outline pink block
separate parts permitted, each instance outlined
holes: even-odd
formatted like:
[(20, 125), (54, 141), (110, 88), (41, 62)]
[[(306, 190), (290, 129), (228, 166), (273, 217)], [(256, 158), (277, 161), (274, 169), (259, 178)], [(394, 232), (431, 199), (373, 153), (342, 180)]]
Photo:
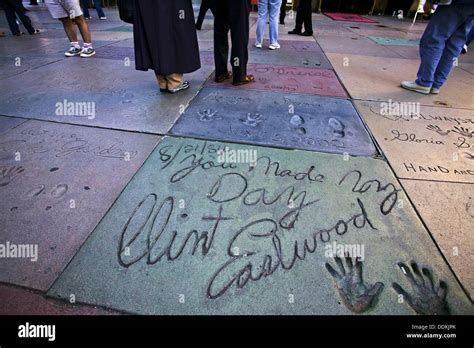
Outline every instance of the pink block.
[(73, 305), (55, 300), (48, 299), (36, 292), (24, 289), (4, 285), (0, 285), (0, 297), (1, 301), (0, 310), (0, 315), (116, 315), (120, 313), (83, 305)]
[(248, 64), (248, 74), (255, 75), (255, 82), (246, 85), (235, 87), (232, 85), (232, 81), (228, 80), (223, 83), (217, 84), (214, 80), (214, 76), (211, 76), (206, 85), (212, 87), (239, 88), (254, 90), (259, 90), (279, 92), (339, 97), (348, 97), (346, 92), (337, 77), (333, 70), (324, 69), (302, 68), (283, 66), (279, 66), (255, 64)]
[(347, 21), (365, 23), (378, 23), (377, 21), (366, 18), (356, 14), (344, 13), (333, 13), (325, 12), (324, 14), (328, 17), (336, 21)]

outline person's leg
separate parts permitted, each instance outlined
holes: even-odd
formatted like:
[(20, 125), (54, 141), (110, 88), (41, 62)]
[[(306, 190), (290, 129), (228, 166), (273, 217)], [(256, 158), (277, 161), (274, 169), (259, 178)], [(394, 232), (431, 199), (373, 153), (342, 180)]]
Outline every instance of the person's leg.
[[(448, 76), (452, 69), (456, 60), (459, 56), (463, 47), (472, 28), (472, 23), (474, 19), (474, 14), (471, 14), (471, 16), (467, 16), (462, 24), (458, 27), (456, 31), (447, 41), (442, 55), (435, 72), (432, 88), (440, 89), (446, 81)], [(469, 11), (460, 10), (459, 16), (462, 16)]]
[(449, 6), (439, 6), (430, 21), (424, 33), (420, 42), (420, 54), (421, 62), (417, 76), (416, 82), (419, 86), (426, 87), (432, 87), (436, 71), (444, 52), (447, 42), (452, 35), (456, 32), (458, 27), (463, 23), (463, 17), (454, 4)]
[(280, 24), (284, 25), (285, 23), (286, 12), (286, 8), (287, 0), (282, 0), (282, 2), (280, 8), (280, 15), (279, 20)]
[(1, 3), (3, 8), (4, 8), (5, 15), (10, 29), (13, 35), (20, 35), (20, 29), (17, 23), (14, 8), (11, 3), (7, 0), (3, 0)]
[(472, 26), (468, 35), (468, 39), (466, 43), (466, 44), (468, 47), (474, 38), (474, 26)]
[(229, 19), (227, 9), (227, 5), (225, 0), (218, 0), (215, 4), (214, 33), (214, 49), (215, 73), (216, 80), (223, 76), (227, 76), (228, 72), (227, 63), (228, 65), (229, 48), (228, 35), (230, 26), (229, 25)]
[(168, 90), (168, 84), (166, 79), (165, 76), (158, 74), (156, 74), (156, 77), (159, 85), (160, 91), (164, 92)]
[(300, 34), (302, 31), (304, 16), (303, 12), (302, 11), (304, 7), (304, 5), (302, 8), (302, 2), (301, 0), (296, 10), (296, 14), (295, 27), (292, 31), (289, 32), (289, 34)]
[(176, 90), (183, 82), (183, 74), (175, 73), (174, 73), (166, 76), (167, 86), (168, 90)]
[(92, 43), (92, 39), (90, 31), (86, 22), (83, 16), (79, 16), (74, 19), (75, 22), (78, 27), (82, 37), (85, 45), (90, 44)]
[(231, 63), (233, 71), (233, 80), (235, 84), (240, 83), (246, 80), (247, 76), (248, 49), (249, 37), (249, 28), (250, 2), (247, 0), (221, 0), (227, 2), (229, 10), (228, 14), (230, 18), (231, 38), (232, 42), (231, 59)]
[(76, 28), (72, 21), (70, 17), (67, 17), (59, 19), (62, 23), (65, 31), (68, 38), (71, 43), (78, 43), (78, 40)]
[(89, 1), (87, 0), (81, 0), (82, 9), (84, 17), (88, 19), (91, 18), (88, 6), (89, 6)]
[(102, 7), (101, 4), (101, 0), (93, 0), (94, 6), (98, 15), (99, 18), (104, 18), (106, 17)]
[(270, 44), (277, 44), (278, 42), (278, 17), (281, 5), (282, 0), (270, 0), (269, 18), (270, 24)]
[(302, 19), (304, 23), (305, 33), (309, 35), (313, 35), (312, 18), (312, 1), (310, 0), (301, 0), (301, 1), (304, 6), (302, 10), (303, 17)]
[(202, 0), (196, 24), (196, 28), (199, 30), (203, 29), (202, 28), (202, 25), (204, 21), (206, 14), (210, 6), (209, 5), (209, 0)]
[(256, 33), (256, 46), (261, 46), (262, 43), (266, 25), (266, 22), (268, 14), (269, 4), (269, 0), (258, 0), (258, 19)]
[(9, 2), (13, 5), (15, 13), (21, 21), (23, 25), (30, 35), (31, 34), (35, 34), (37, 32), (36, 31), (32, 24), (30, 19), (26, 14), (22, 3), (21, 0), (6, 0)]

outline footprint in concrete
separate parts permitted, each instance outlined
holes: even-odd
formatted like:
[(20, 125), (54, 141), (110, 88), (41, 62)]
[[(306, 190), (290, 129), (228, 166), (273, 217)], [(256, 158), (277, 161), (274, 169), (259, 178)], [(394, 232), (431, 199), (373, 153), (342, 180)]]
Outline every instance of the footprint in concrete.
[(37, 197), (38, 196), (42, 193), (43, 193), (44, 189), (45, 189), (45, 185), (38, 185), (38, 186), (32, 189), (27, 192), (26, 192), (25, 196), (29, 198)]
[(292, 126), (296, 131), (298, 133), (302, 135), (306, 134), (307, 132), (305, 127), (303, 127), (303, 125), (305, 122), (304, 118), (299, 115), (296, 114), (292, 116), (290, 120), (290, 123)]
[(6, 186), (12, 182), (16, 176), (24, 172), (24, 168), (20, 166), (15, 166), (11, 167), (5, 167), (0, 169), (0, 187)]
[(413, 293), (411, 294), (407, 293), (399, 284), (394, 282), (392, 285), (393, 289), (400, 295), (417, 314), (426, 315), (449, 315), (450, 313), (446, 299), (447, 291), (447, 285), (444, 281), (440, 281), (438, 287), (435, 286), (435, 282), (431, 271), (427, 268), (423, 267), (421, 273), (418, 266), (415, 262), (411, 262), (411, 269), (405, 264), (400, 262), (397, 265), (404, 274), (413, 289)]
[(346, 268), (341, 258), (335, 257), (334, 259), (340, 271), (340, 273), (335, 270), (328, 262), (324, 265), (333, 278), (340, 296), (345, 306), (354, 313), (362, 313), (374, 307), (383, 289), (384, 284), (378, 281), (374, 286), (364, 282), (362, 275), (362, 262), (356, 257), (354, 265), (351, 257), (345, 257)]
[(345, 125), (340, 121), (334, 118), (330, 118), (328, 121), (328, 126), (330, 130), (335, 137), (337, 137), (341, 138), (345, 136)]
[(51, 192), (51, 196), (55, 198), (61, 198), (68, 190), (68, 185), (64, 184), (58, 184)]

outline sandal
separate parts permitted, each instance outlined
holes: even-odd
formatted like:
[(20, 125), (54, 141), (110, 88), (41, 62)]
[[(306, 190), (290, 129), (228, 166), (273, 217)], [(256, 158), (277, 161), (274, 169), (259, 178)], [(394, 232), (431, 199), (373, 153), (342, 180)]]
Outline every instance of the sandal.
[(239, 81), (234, 81), (233, 84), (235, 86), (239, 86), (251, 83), (255, 81), (255, 77), (252, 75), (246, 75), (243, 80)]

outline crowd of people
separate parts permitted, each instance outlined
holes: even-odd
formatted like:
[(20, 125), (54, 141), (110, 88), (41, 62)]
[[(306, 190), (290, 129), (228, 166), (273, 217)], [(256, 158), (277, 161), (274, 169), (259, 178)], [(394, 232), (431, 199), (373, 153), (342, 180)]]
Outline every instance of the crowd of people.
[[(189, 88), (189, 82), (184, 79), (184, 74), (194, 72), (200, 68), (199, 48), (196, 29), (201, 30), (206, 14), (210, 9), (214, 17), (214, 44), (215, 80), (218, 84), (230, 79), (237, 86), (252, 83), (256, 79), (247, 72), (249, 33), (250, 0), (202, 0), (198, 17), (195, 23), (192, 0), (122, 0), (122, 4), (127, 1), (133, 9), (134, 36), (136, 69), (145, 71), (154, 69), (161, 93), (175, 93)], [(459, 55), (466, 52), (469, 44), (473, 37), (474, 9), (474, 0), (426, 0), (425, 12), (431, 13), (435, 5), (439, 5), (426, 28), (420, 43), (420, 52), (421, 62), (416, 81), (402, 81), (401, 87), (416, 92), (426, 94), (438, 94), (445, 82)], [(90, 19), (87, 0), (43, 0), (52, 17), (61, 21), (71, 46), (64, 54), (68, 57), (80, 56), (86, 58), (95, 55), (90, 31), (85, 19)], [(255, 47), (262, 48), (267, 19), (269, 19), (269, 49), (274, 50), (281, 48), (278, 39), (278, 23), (285, 24), (287, 0), (258, 0), (258, 17)], [(17, 17), (31, 36), (41, 33), (33, 25), (21, 0), (0, 0), (13, 36), (23, 36), (18, 24)], [(312, 0), (300, 0), (297, 10), (295, 26), (288, 34), (307, 36), (313, 36), (312, 17)], [(100, 20), (106, 19), (100, 0), (92, 0)], [(78, 27), (83, 41), (82, 47), (78, 41), (77, 29)], [(232, 71), (228, 71), (229, 49)], [(31, 0), (31, 4), (37, 4), (35, 0)], [(230, 32), (231, 46), (228, 39)]]

